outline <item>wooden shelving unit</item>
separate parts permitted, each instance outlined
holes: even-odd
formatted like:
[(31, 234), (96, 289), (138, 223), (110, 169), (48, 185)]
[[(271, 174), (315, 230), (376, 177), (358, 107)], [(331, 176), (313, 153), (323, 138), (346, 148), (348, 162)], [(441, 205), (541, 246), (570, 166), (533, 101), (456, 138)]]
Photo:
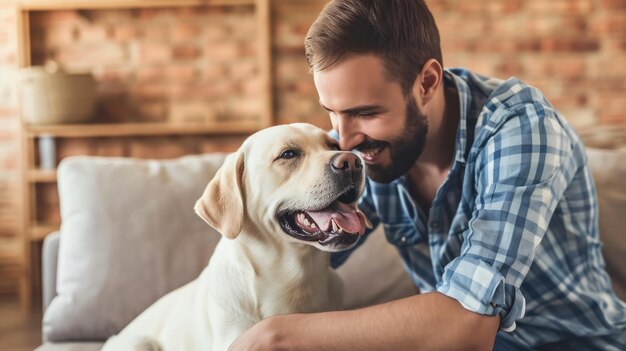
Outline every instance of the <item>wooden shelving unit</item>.
[(44, 135), (59, 138), (69, 138), (80, 137), (84, 138), (95, 137), (147, 136), (178, 135), (211, 135), (248, 134), (261, 129), (261, 124), (257, 121), (235, 122), (225, 121), (211, 124), (184, 124), (158, 123), (129, 123), (107, 124), (79, 124), (57, 125), (29, 125), (25, 126), (26, 137), (31, 138), (35, 138)]
[(96, 0), (92, 1), (84, 0), (20, 0), (19, 3), (20, 8), (27, 11), (81, 9), (81, 10), (102, 9), (137, 8), (164, 7), (177, 7), (188, 6), (211, 5), (217, 6), (226, 5), (255, 5), (259, 2), (255, 0), (126, 0)]
[(37, 223), (36, 186), (43, 183), (52, 184), (56, 183), (56, 170), (38, 170), (36, 163), (36, 141), (43, 136), (50, 137), (54, 140), (62, 138), (94, 138), (205, 135), (210, 136), (247, 135), (273, 124), (273, 99), (271, 66), (270, 9), (270, 0), (18, 0), (16, 7), (18, 15), (18, 43), (19, 47), (18, 60), (21, 67), (29, 67), (31, 63), (30, 28), (30, 12), (35, 11), (118, 9), (168, 7), (253, 5), (257, 24), (257, 57), (262, 88), (262, 106), (259, 118), (255, 120), (233, 121), (218, 121), (202, 124), (138, 123), (63, 125), (29, 125), (22, 122), (21, 134), (22, 212), (21, 234), (23, 241), (23, 256), (20, 281), (20, 295), (23, 307), (27, 310), (32, 309), (33, 293), (37, 291), (38, 279), (40, 279), (38, 250), (35, 245), (39, 243), (50, 233), (59, 229), (59, 223)]
[(30, 240), (42, 240), (49, 234), (53, 232), (58, 230), (60, 226), (60, 224), (43, 224), (39, 225), (35, 225), (30, 228), (29, 237), (30, 235)]
[(56, 182), (56, 170), (47, 170), (31, 169), (26, 175), (28, 183), (52, 183)]

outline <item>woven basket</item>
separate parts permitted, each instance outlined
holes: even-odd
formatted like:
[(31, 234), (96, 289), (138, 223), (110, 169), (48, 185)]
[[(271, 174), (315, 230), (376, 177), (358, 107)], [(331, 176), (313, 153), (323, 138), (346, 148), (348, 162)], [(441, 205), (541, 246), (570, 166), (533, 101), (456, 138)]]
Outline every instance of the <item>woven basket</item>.
[(34, 67), (23, 71), (21, 79), (21, 98), (22, 114), (26, 123), (33, 124), (48, 124), (81, 123), (87, 122), (92, 119), (94, 113), (96, 84), (91, 73), (66, 73), (59, 71), (52, 73), (47, 72), (43, 67)]

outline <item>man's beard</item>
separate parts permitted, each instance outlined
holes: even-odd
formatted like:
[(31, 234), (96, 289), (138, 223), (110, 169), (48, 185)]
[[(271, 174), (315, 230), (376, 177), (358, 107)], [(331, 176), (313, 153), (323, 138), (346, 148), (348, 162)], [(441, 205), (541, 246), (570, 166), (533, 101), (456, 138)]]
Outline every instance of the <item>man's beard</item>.
[(404, 131), (400, 136), (390, 141), (366, 140), (355, 148), (361, 150), (380, 147), (385, 147), (389, 149), (391, 163), (389, 167), (379, 164), (368, 164), (366, 168), (366, 172), (369, 177), (376, 182), (381, 183), (389, 183), (407, 173), (413, 165), (423, 150), (428, 129), (427, 117), (420, 112), (413, 95), (409, 95), (406, 107), (406, 113)]

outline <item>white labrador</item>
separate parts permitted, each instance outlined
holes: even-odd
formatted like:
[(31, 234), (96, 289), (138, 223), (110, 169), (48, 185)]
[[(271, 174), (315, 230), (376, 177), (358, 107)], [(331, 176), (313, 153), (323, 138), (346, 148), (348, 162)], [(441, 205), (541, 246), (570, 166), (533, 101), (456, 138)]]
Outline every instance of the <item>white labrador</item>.
[(235, 338), (260, 320), (276, 314), (328, 311), (341, 308), (342, 285), (339, 277), (329, 266), (329, 252), (344, 250), (354, 245), (370, 223), (356, 207), (356, 202), (363, 189), (364, 171), (359, 158), (352, 153), (338, 151), (336, 143), (322, 130), (310, 124), (291, 124), (264, 129), (248, 138), (236, 153), (229, 155), (195, 206), (196, 213), (223, 235), (208, 265), (197, 279), (163, 297), (134, 320), (117, 336), (109, 339), (103, 350), (216, 350), (226, 350)]

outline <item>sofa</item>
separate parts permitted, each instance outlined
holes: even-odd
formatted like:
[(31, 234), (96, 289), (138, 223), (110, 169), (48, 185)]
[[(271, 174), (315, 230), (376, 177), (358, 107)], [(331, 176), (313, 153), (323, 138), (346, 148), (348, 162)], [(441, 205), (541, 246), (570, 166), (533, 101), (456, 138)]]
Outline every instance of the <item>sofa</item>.
[[(64, 159), (57, 171), (62, 222), (60, 232), (53, 233), (44, 240), (42, 263), (44, 314), (42, 328), (44, 342), (36, 351), (99, 350), (106, 338), (118, 332), (137, 315), (161, 296), (195, 278), (207, 263), (220, 235), (195, 215), (193, 205), (224, 159), (224, 154), (208, 154), (182, 157), (172, 160), (145, 160), (80, 156)], [(626, 252), (626, 148), (613, 145), (603, 148), (588, 148), (588, 156), (597, 186), (600, 209), (600, 227), (606, 263), (617, 293), (622, 299), (626, 299), (626, 266), (623, 262)], [(345, 284), (344, 305), (349, 309), (380, 303), (418, 293), (408, 277), (396, 252), (386, 241), (382, 230), (371, 237), (338, 271)]]
[[(194, 213), (193, 206), (224, 159), (225, 154), (208, 154), (181, 157), (173, 160), (147, 160), (81, 156), (65, 158), (58, 167), (57, 176), (62, 223), (59, 231), (48, 235), (44, 241), (42, 253), (43, 300), (44, 314), (42, 325), (43, 342), (37, 351), (70, 350), (99, 350), (107, 337), (116, 333), (161, 296), (195, 278), (206, 265), (214, 248), (221, 236)], [(356, 308), (416, 294), (417, 290), (404, 271), (399, 257), (381, 234), (375, 235), (338, 270), (345, 287), (344, 305), (348, 308)], [(376, 265), (368, 265), (374, 256)]]

